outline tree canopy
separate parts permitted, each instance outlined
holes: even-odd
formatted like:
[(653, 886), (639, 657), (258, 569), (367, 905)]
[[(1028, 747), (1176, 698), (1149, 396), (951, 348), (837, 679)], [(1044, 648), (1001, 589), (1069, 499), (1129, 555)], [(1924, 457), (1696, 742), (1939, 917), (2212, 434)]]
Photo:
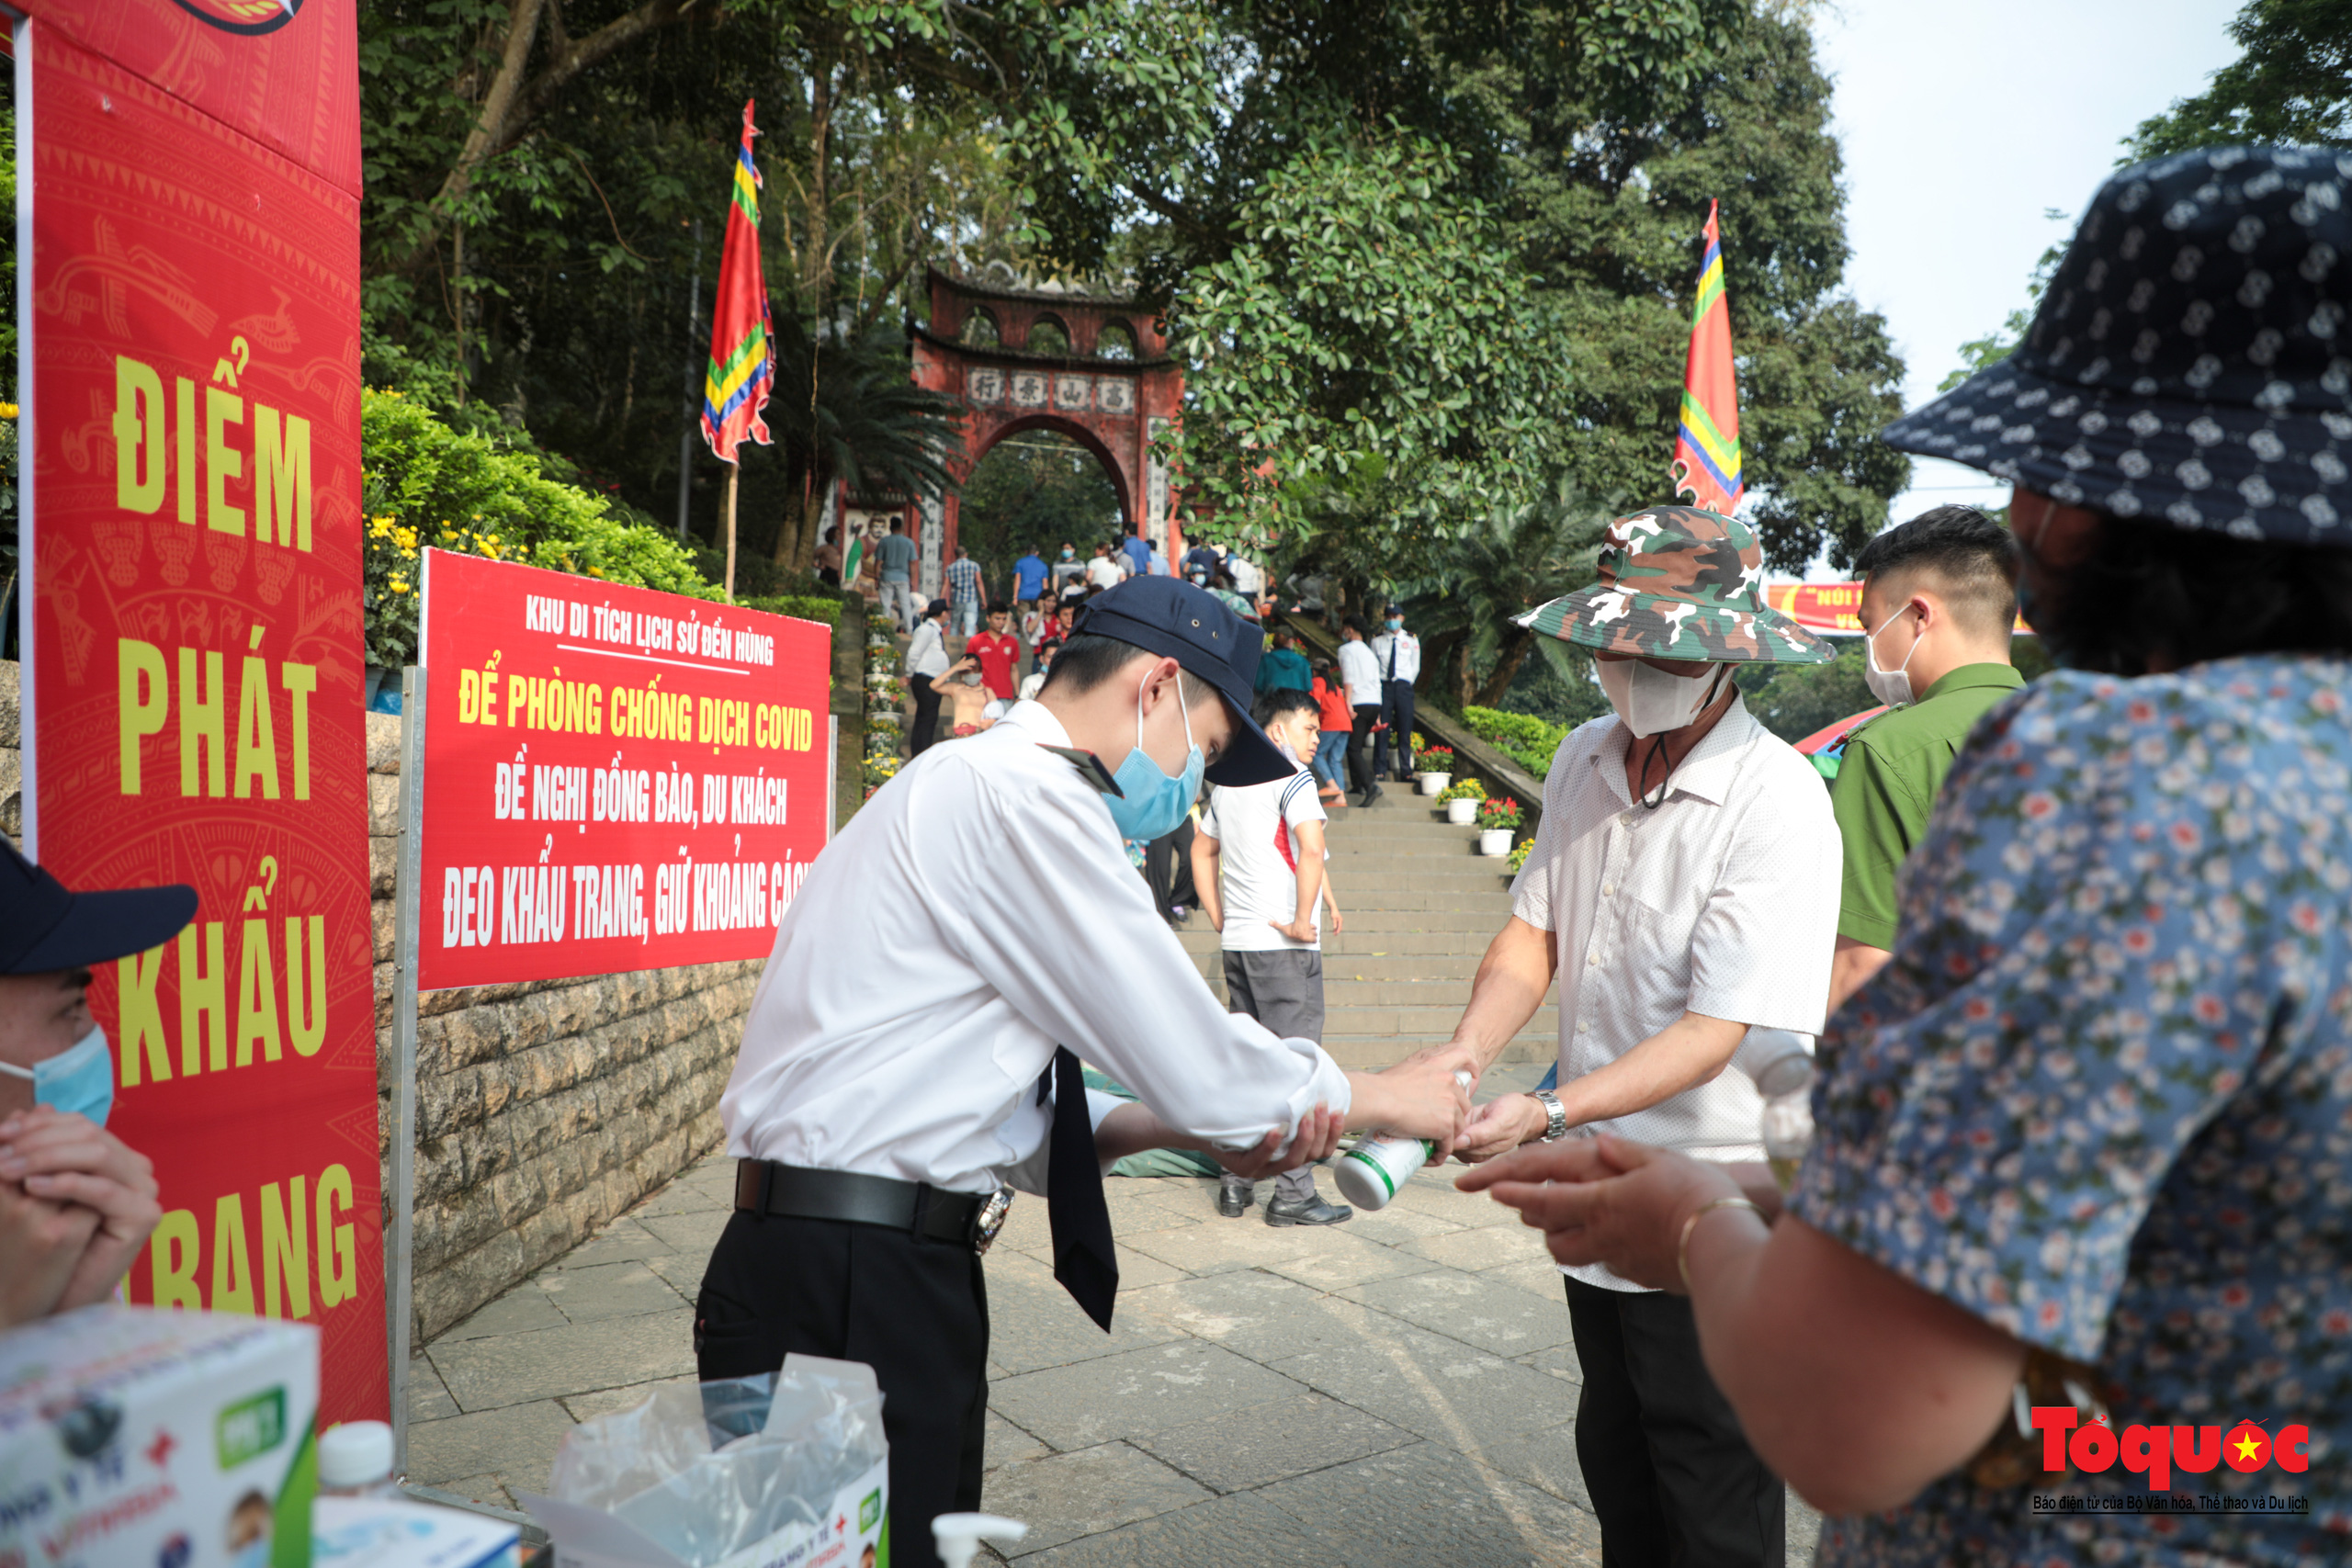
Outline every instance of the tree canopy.
[(2253, 0), (2229, 23), (2229, 34), (2244, 51), (2238, 60), (2214, 73), (2207, 91), (2175, 102), (2165, 112), (2143, 122), (2126, 143), (2126, 161), (2137, 161), (2199, 146), (2254, 141), (2352, 147), (2352, 0)]
[[(1749, 480), (1759, 527), (1782, 565), (1849, 549), (1876, 526), (1906, 467), (1874, 441), (1899, 372), (1882, 324), (1842, 294), (1843, 228), (1826, 92), (1802, 21), (1766, 0), (749, 0), (721, 8), (649, 0), (379, 0), (362, 14), (368, 378), (430, 400), (458, 423), (537, 443), (652, 514), (673, 513), (689, 374), (703, 351), (688, 297), (715, 275), (720, 208), (741, 103), (756, 97), (773, 309), (804, 323), (821, 397), (828, 358), (921, 311), (924, 261), (975, 268), (994, 256), (1133, 285), (1167, 309), (1193, 376), (1181, 457), (1200, 512), (1276, 542), (1307, 532), (1297, 484), (1344, 485), (1375, 465), (1378, 505), (1342, 510), (1394, 576), (1430, 565), (1410, 555), (1567, 478), (1581, 493), (1636, 504), (1663, 496), (1705, 199), (1722, 197)], [(813, 447), (752, 455), (742, 472), (746, 548), (804, 555)], [(693, 507), (711, 515), (703, 462)]]

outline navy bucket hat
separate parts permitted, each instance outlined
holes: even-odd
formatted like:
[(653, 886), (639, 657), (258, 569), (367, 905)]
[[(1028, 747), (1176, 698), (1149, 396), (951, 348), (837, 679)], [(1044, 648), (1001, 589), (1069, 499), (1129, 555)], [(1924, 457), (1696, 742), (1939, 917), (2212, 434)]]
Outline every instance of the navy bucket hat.
[(2197, 150), (2120, 170), (2096, 194), (2018, 352), (1885, 429), (1883, 438), (1898, 450), (1964, 463), (2074, 507), (2256, 539), (2352, 547), (2352, 153), (2327, 149), (2236, 146)]

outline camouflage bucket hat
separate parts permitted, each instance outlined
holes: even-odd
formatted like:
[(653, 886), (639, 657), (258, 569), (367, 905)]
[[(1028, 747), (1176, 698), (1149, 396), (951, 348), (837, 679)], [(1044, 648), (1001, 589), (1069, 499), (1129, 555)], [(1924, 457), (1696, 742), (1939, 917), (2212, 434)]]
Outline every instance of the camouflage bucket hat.
[(1664, 504), (1613, 522), (1599, 558), (1599, 581), (1518, 617), (1522, 626), (1589, 648), (1647, 658), (1711, 662), (1826, 662), (1837, 657), (1834, 649), (1764, 603), (1761, 549), (1751, 529), (1734, 520), (1698, 508)]

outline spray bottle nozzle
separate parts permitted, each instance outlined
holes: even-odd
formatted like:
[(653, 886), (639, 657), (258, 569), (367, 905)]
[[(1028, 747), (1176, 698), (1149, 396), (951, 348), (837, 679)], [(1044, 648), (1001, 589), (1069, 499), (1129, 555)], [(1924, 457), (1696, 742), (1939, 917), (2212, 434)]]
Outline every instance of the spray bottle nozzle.
[(937, 1551), (944, 1568), (970, 1568), (983, 1538), (1011, 1542), (1020, 1540), (1029, 1530), (1025, 1523), (996, 1516), (976, 1513), (937, 1515), (932, 1522)]

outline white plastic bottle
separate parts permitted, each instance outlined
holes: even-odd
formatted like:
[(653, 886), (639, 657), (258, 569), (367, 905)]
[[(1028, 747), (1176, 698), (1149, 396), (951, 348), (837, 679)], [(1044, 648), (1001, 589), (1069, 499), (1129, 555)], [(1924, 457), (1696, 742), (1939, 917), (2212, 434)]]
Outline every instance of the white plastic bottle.
[(1765, 1100), (1761, 1114), (1761, 1141), (1776, 1181), (1784, 1192), (1791, 1188), (1815, 1134), (1810, 1102), (1815, 1070), (1811, 1038), (1792, 1032), (1759, 1028), (1750, 1030), (1734, 1058), (1734, 1064), (1748, 1076)]
[[(1435, 1142), (1374, 1131), (1360, 1139), (1357, 1145), (1333, 1164), (1336, 1183), (1343, 1196), (1354, 1206), (1371, 1213), (1384, 1208), (1409, 1178), (1436, 1156)], [(1474, 1082), (1466, 1069), (1455, 1073), (1455, 1080), (1466, 1093)]]
[(1023, 1522), (987, 1514), (967, 1513), (938, 1515), (932, 1520), (936, 1550), (944, 1568), (971, 1568), (983, 1538), (1014, 1543), (1025, 1536), (1029, 1528)]
[(392, 1480), (393, 1438), (392, 1428), (382, 1421), (366, 1420), (339, 1424), (321, 1435), (317, 1443), (317, 1473), (319, 1495), (393, 1499), (400, 1495)]

